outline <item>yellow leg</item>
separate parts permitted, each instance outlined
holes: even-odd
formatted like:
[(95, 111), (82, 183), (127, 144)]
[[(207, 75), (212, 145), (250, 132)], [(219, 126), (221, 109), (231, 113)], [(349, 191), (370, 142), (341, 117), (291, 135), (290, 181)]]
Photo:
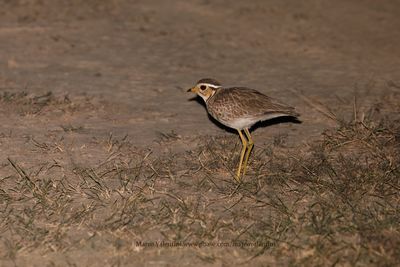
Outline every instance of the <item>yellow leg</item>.
[(242, 130), (238, 130), (239, 135), (242, 143), (242, 148), (241, 152), (239, 165), (237, 170), (236, 177), (235, 177), (238, 182), (240, 182), (241, 174), (242, 165), (245, 154), (247, 147), (247, 142), (241, 131)]
[(245, 134), (247, 138), (248, 139), (246, 152), (244, 160), (243, 171), (243, 176), (245, 175), (248, 161), (250, 154), (254, 145), (254, 143), (251, 137), (249, 130), (247, 129), (248, 128), (244, 129)]

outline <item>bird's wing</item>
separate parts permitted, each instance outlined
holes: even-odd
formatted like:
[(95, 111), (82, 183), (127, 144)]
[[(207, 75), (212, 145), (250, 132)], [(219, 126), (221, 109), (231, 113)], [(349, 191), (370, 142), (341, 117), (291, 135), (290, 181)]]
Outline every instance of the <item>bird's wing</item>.
[(269, 114), (283, 114), (296, 117), (300, 115), (294, 110), (294, 108), (288, 105), (284, 104), (277, 100), (268, 96), (267, 96), (256, 90), (244, 87), (233, 87), (225, 90), (224, 89), (225, 93), (229, 94), (236, 107), (240, 109), (244, 112), (246, 112), (250, 115), (259, 116)]

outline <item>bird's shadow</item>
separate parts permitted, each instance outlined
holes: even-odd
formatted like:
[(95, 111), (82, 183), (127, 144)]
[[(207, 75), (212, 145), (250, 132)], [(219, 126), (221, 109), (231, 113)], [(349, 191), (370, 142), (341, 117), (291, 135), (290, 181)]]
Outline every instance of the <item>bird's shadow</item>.
[[(291, 116), (282, 116), (274, 118), (263, 121), (260, 121), (253, 125), (250, 129), (252, 131), (258, 128), (263, 127), (284, 123), (289, 123), (287, 122), (299, 124), (303, 122), (302, 121), (295, 117)], [(231, 133), (237, 133), (237, 130), (234, 129), (226, 126), (221, 123), (214, 118), (208, 113), (207, 114), (209, 119), (214, 123), (220, 128), (225, 130)], [(204, 108), (207, 112), (207, 108), (205, 103), (200, 97), (196, 96), (194, 97), (189, 99), (188, 101), (195, 101), (204, 107)]]

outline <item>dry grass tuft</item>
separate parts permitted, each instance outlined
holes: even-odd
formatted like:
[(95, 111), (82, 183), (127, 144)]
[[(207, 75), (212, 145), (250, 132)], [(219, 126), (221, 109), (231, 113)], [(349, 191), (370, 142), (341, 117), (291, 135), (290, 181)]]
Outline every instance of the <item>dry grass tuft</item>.
[(42, 113), (50, 110), (53, 112), (73, 112), (80, 110), (84, 107), (87, 109), (93, 109), (95, 106), (91, 98), (84, 95), (71, 99), (68, 94), (60, 95), (55, 95), (51, 90), (40, 94), (32, 94), (27, 91), (18, 91), (6, 90), (0, 92), (0, 100), (2, 112), (11, 112), (16, 113), (22, 116), (34, 115), (36, 116)]

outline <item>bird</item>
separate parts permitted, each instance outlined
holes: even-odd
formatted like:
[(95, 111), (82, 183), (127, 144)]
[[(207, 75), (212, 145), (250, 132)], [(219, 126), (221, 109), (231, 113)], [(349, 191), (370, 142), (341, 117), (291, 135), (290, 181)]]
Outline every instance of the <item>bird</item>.
[(239, 163), (235, 178), (237, 182), (241, 183), (241, 178), (245, 176), (248, 160), (254, 145), (250, 132), (250, 128), (258, 122), (268, 120), (279, 117), (292, 117), (296, 119), (301, 115), (296, 112), (295, 108), (283, 103), (260, 92), (254, 89), (243, 87), (235, 87), (225, 88), (216, 80), (212, 78), (203, 78), (198, 81), (195, 86), (188, 89), (187, 92), (195, 93), (204, 100), (208, 112), (215, 120), (228, 127), (237, 130), (242, 144)]

